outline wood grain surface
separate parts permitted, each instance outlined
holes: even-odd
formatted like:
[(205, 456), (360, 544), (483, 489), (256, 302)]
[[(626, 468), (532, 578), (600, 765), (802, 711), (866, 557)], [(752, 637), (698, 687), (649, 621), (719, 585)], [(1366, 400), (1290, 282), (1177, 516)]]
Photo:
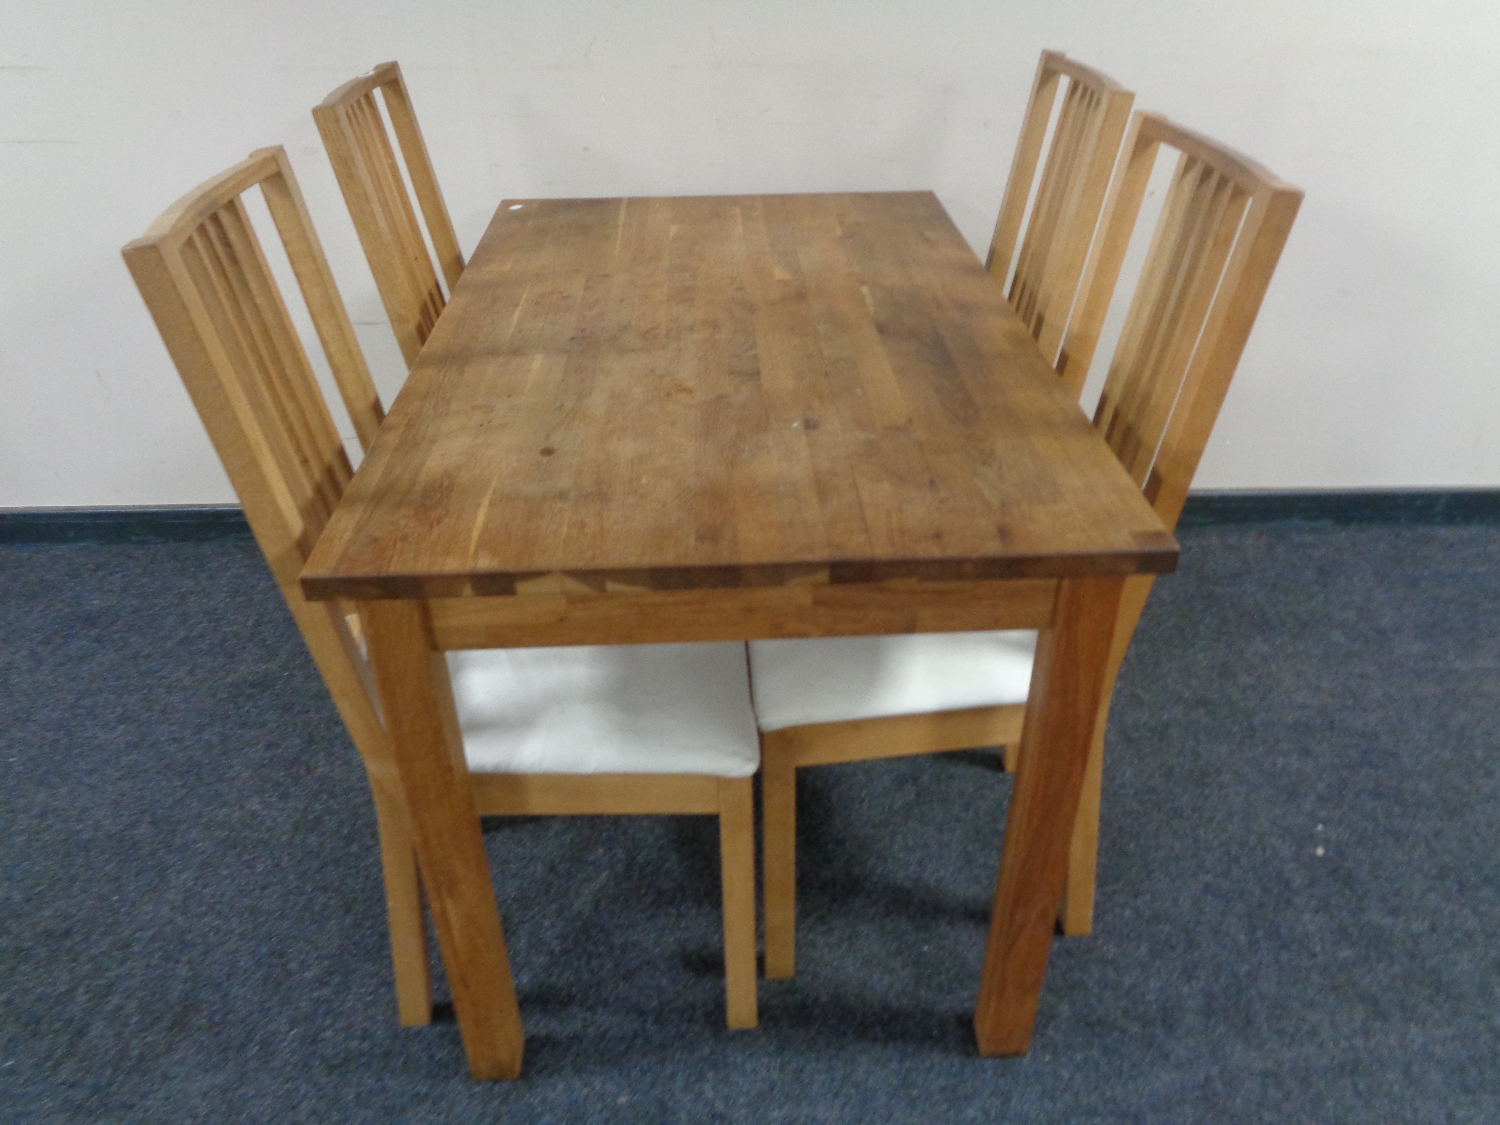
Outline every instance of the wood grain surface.
[(862, 583), (908, 579), (943, 581), (1165, 572), (1176, 566), (1176, 543), (1047, 365), (1000, 291), (931, 192), (728, 197), (509, 201), (500, 206), (374, 444), (302, 573), (308, 597), (364, 599)]

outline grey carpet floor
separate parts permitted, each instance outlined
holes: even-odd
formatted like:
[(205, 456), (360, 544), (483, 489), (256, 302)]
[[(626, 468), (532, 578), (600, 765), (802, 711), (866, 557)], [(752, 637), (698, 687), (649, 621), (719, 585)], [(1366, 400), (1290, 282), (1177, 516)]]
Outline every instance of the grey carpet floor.
[(1500, 1106), (1500, 528), (1293, 528), (1271, 526), (1184, 530), (1181, 571), (1158, 583), (1121, 678), (1110, 728), (1096, 933), (1055, 941), (1031, 1054), (1011, 1061), (978, 1059), (969, 1028), (1010, 781), (988, 751), (824, 768), (804, 773), (799, 976), (761, 984), (761, 1028), (733, 1034), (723, 1030), (715, 830), (707, 818), (533, 819), (485, 825), (528, 1037), (524, 1078), (512, 1084), (471, 1084), (452, 1019), (408, 1031), (396, 1027), (371, 808), (360, 766), (254, 547), (247, 543), (0, 547), (0, 1122), (531, 1121), (1498, 1122)]

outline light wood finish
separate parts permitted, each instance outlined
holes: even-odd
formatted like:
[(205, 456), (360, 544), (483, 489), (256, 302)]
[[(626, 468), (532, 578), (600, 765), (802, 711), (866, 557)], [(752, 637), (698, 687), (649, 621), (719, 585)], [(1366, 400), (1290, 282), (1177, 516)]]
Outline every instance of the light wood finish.
[(430, 908), (471, 1073), (477, 1079), (514, 1079), (520, 1075), (524, 1045), (523, 1032), (496, 900), (489, 886), (489, 870), (443, 655), (426, 643), (430, 633), (423, 605), (398, 601), (361, 603), (359, 608), (391, 745), (409, 808), (429, 809), (432, 815), (411, 817), (412, 837), (425, 887), (461, 886), (464, 893), (429, 896)]
[[(1102, 313), (1088, 325), (1073, 315), (1084, 267), (1135, 96), (1106, 75), (1047, 50), (1041, 56), (988, 256), (987, 267), (1008, 293), (1008, 299), (1075, 397), (1080, 393), (1088, 372), (1062, 347), (1065, 331), (1086, 332), (1096, 340), (1102, 325)], [(1039, 180), (1036, 173), (1044, 143), (1048, 152)], [(1048, 139), (1048, 127), (1055, 107), (1058, 113)]]
[(367, 770), (379, 826), (400, 1018), (404, 1025), (430, 1020), (427, 960), (406, 804), (385, 729), (372, 702), (359, 647), (338, 604), (306, 601), (298, 582), (299, 572), (353, 473), (240, 197), (260, 186), (362, 441), (369, 441), (380, 426), (381, 409), (283, 149), (265, 149), (183, 197), (122, 253), (243, 505), (250, 525)]
[(909, 756), (914, 753), (1009, 745), (1020, 741), (1026, 708), (1018, 705), (844, 721), (785, 728), (762, 733), (763, 857), (763, 889), (765, 928), (765, 974), (768, 979), (790, 978), (795, 973), (796, 770), (808, 766)]
[[(1129, 311), (1094, 422), (1167, 528), (1174, 526), (1302, 195), (1246, 159), (1156, 116), (1136, 114), (1086, 275), (1085, 314), (1070, 332), (1065, 349), (1087, 372), (1160, 145), (1176, 147), (1182, 156)], [(767, 976), (791, 976), (795, 966), (795, 770), (805, 765), (928, 753), (986, 745), (1005, 745), (1007, 770), (1025, 762), (1014, 736), (987, 736), (984, 724), (1002, 728), (1011, 707), (933, 715), (912, 715), (790, 728), (763, 735), (765, 907)], [(1103, 666), (1105, 688), (1099, 695), (1072, 838), (1059, 922), (1067, 935), (1087, 934), (1092, 926), (1104, 741), (1111, 690), (1152, 586), (1151, 574), (1128, 577)], [(997, 1050), (1010, 1051), (1019, 1040), (996, 1033)], [(977, 724), (972, 741), (964, 732)]]
[(754, 1028), (757, 1023), (756, 916), (754, 852), (753, 778), (720, 778), (719, 782), (720, 796), (719, 821), (728, 1026), (732, 1029)]
[(1003, 707), (982, 707), (934, 713), (900, 715), (811, 724), (762, 733), (762, 745), (771, 742), (777, 744), (776, 758), (799, 767), (909, 756), (911, 743), (939, 743), (952, 750), (1002, 745), (1020, 740), (1025, 704)]
[(1070, 842), (1098, 709), (1107, 687), (1105, 675), (1124, 578), (1063, 582), (1053, 623), (1040, 631), (1016, 776), (1010, 803), (974, 1024), (981, 1055), (1016, 1055), (1028, 1050), (1058, 907), (1064, 889)]
[(757, 1026), (753, 795), (753, 778), (722, 778), (697, 775), (522, 775), (470, 774), (471, 787), (480, 815), (632, 815), (700, 813), (719, 817), (726, 976), (727, 1024), (732, 1029), (745, 1029)]
[[(856, 586), (905, 580), (934, 582), (1158, 571), (1172, 567), (1176, 546), (1098, 441), (931, 192), (892, 194), (525, 201), (499, 210), (421, 360), (303, 577), (310, 596), (363, 598), (599, 594), (624, 600), (634, 591), (705, 591), (797, 585)], [(598, 640), (626, 640), (630, 627), (600, 622)]]
[(1119, 176), (1088, 300), (1098, 302), (1114, 287), (1151, 167), (1162, 145), (1179, 150), (1178, 166), (1116, 349), (1094, 422), (1165, 523), (1174, 526), (1302, 199), (1302, 193), (1245, 157), (1154, 115), (1136, 114)]
[[(479, 829), (479, 814), (688, 813), (719, 816), (725, 872), (726, 1002), (730, 1027), (754, 1027), (756, 1017), (753, 829), (748, 820), (749, 780), (690, 775), (616, 775), (520, 777), (470, 774), (464, 758), (445, 664), (424, 603), (394, 600), (360, 603), (355, 618), (339, 600), (309, 601), (298, 578), (353, 473), (240, 196), (255, 186), (261, 187), (340, 387), (366, 441), (381, 428), (381, 409), (282, 148), (265, 149), (185, 196), (122, 253), (244, 507), (248, 521), (366, 767), (374, 799), (385, 880), (399, 1016), (404, 1025), (426, 1024), (432, 1014), (420, 883), (458, 891), (431, 896), (432, 912), (472, 1074), (482, 1078), (514, 1078), (520, 1071), (524, 1039)], [(411, 817), (411, 802), (434, 815)]]
[[(433, 267), (431, 254), (435, 253), (450, 293), (463, 271), (464, 260), (397, 62), (378, 65), (371, 74), (342, 84), (312, 111), (398, 342), (409, 368), (445, 306), (446, 298)], [(375, 98), (376, 90), (380, 92), (431, 242), (431, 253), (418, 222)]]
[[(1059, 914), (1059, 927), (1067, 936), (1084, 936), (1092, 932), (1095, 894), (1105, 735), (1114, 684), (1153, 583), (1153, 576), (1133, 576), (1126, 579), (1106, 669), (1106, 688), (1100, 698), (1078, 812), (1075, 817), (1064, 895)], [(1006, 743), (1006, 770), (1013, 773), (1018, 768), (1019, 746)]]
[(430, 602), (435, 631), (441, 648), (469, 648), (492, 644), (527, 646), (592, 643), (651, 643), (677, 640), (714, 641), (741, 639), (748, 633), (758, 637), (793, 637), (954, 631), (963, 628), (1037, 627), (1049, 619), (1057, 582), (1051, 579), (940, 582), (912, 580), (845, 584), (799, 583), (784, 586), (689, 590), (539, 593), (507, 598), (440, 598)]
[[(1124, 576), (1172, 569), (1177, 545), (1085, 419), (933, 195), (914, 193), (502, 202), (376, 442), (303, 572), (303, 588), (312, 598), (407, 601), (427, 607), (430, 647), (591, 643), (1058, 626), (1072, 654), (1098, 623), (1057, 609), (1069, 597), (1110, 596)], [(1089, 726), (1054, 714), (1100, 677), (1084, 663), (1055, 677), (1072, 689), (1034, 696), (1048, 752), (1084, 770)], [(1054, 914), (1062, 889), (1062, 866), (1009, 889), (1007, 901), (1027, 918)], [(478, 867), (427, 893), (466, 901), (490, 891)], [(1046, 824), (1050, 806), (1069, 794), (1041, 786), (1026, 824)], [(440, 754), (435, 741), (411, 739), (410, 754)], [(727, 927), (735, 888), (748, 886), (725, 877)], [(1021, 835), (1009, 847), (1024, 858), (1033, 844)], [(413, 819), (442, 814), (414, 800)]]
[[(1304, 194), (1245, 156), (1155, 115), (1137, 113), (1132, 120), (1096, 247), (1086, 271), (1084, 302), (1101, 310), (1109, 304), (1154, 166), (1163, 145), (1178, 152), (1178, 164), (1136, 286), (1094, 421), (1166, 526), (1174, 527)], [(1103, 747), (1110, 692), (1103, 694), (1075, 835), (1061, 921), (1065, 933), (1087, 934), (1092, 927)], [(1107, 672), (1107, 688), (1111, 689), (1153, 583), (1149, 575), (1128, 581)], [(1091, 363), (1097, 339), (1079, 337), (1070, 348), (1085, 368)]]
[(666, 774), (611, 775), (541, 774), (522, 775), (474, 773), (469, 780), (479, 815), (581, 815), (718, 814), (721, 807), (720, 778), (702, 775)]

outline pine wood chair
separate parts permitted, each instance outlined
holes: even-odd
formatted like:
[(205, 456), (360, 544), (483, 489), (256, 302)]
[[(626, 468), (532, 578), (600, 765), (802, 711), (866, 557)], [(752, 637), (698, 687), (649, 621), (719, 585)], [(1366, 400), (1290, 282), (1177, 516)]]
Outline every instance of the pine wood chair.
[[(1179, 152), (1177, 168), (1135, 289), (1094, 422), (1165, 524), (1173, 528), (1303, 195), (1250, 160), (1154, 115), (1135, 114), (1084, 280), (1084, 324), (1098, 324), (1110, 300), (1156, 158), (1163, 145)], [(799, 767), (1019, 742), (1036, 634), (1013, 632), (751, 642), (752, 688), (762, 739), (766, 977), (784, 977), (794, 972), (796, 771)], [(1059, 915), (1065, 934), (1091, 930), (1105, 724), (1113, 684), (1153, 582), (1152, 576), (1135, 576), (1126, 583), (1071, 847), (1067, 888)], [(1064, 348), (1086, 372), (1098, 343), (1097, 330), (1070, 333)]]
[[(405, 802), (357, 625), (336, 603), (307, 601), (297, 581), (305, 561), (352, 475), (348, 461), (240, 196), (259, 185), (337, 378), (371, 437), (380, 424), (379, 405), (283, 149), (264, 149), (185, 196), (122, 253), (232, 482), (260, 547), (367, 770), (374, 801), (386, 891), (399, 1015), (403, 1025), (427, 1024), (432, 1013), (417, 864)], [(759, 755), (742, 645), (733, 643), (455, 652), (449, 663), (477, 815), (692, 813), (719, 817), (728, 1021), (730, 1027), (753, 1027), (757, 1019), (752, 782)]]
[[(1054, 365), (1073, 394), (1080, 394), (1086, 374), (1061, 347), (1078, 292), (1085, 263), (1135, 96), (1112, 79), (1057, 52), (1045, 51), (1041, 56), (985, 266), (1007, 291), (1007, 300), (1030, 329), (1048, 362)], [(1044, 143), (1048, 152), (1039, 180), (1036, 173)], [(1060, 91), (1063, 95), (1049, 136), (1049, 128)]]
[(409, 369), (446, 304), (445, 298), (374, 96), (380, 91), (445, 282), (450, 292), (464, 270), (464, 261), (449, 214), (443, 200), (398, 64), (393, 61), (377, 65), (370, 75), (351, 80), (335, 89), (312, 113), (373, 274), (384, 307)]

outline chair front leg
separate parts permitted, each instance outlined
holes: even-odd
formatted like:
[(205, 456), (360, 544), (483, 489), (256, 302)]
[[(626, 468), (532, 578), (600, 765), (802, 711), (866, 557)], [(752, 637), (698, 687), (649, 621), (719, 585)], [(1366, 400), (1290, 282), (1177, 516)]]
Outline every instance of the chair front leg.
[(723, 778), (719, 780), (720, 809), (719, 813), (727, 1020), (729, 1029), (754, 1028), (758, 1020), (755, 924), (753, 781), (748, 778)]
[(796, 819), (795, 765), (778, 731), (762, 734), (762, 811), (765, 932), (765, 974), (768, 980), (790, 978), (795, 972)]

